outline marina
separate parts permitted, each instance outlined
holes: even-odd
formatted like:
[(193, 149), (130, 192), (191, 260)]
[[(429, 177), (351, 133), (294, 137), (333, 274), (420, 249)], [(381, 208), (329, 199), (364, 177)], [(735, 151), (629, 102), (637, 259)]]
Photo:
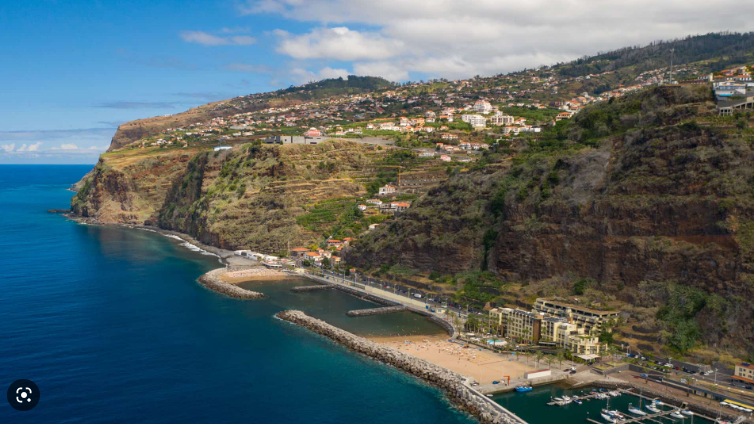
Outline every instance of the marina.
[(560, 386), (536, 386), (531, 392), (511, 392), (495, 395), (493, 399), (531, 424), (550, 423), (554, 422), (571, 423), (587, 422), (593, 424), (615, 423), (620, 424), (642, 423), (649, 424), (711, 424), (717, 422), (715, 417), (705, 416), (686, 410), (684, 404), (679, 407), (668, 405), (632, 390), (620, 389), (610, 390), (594, 388), (578, 389), (566, 389)]

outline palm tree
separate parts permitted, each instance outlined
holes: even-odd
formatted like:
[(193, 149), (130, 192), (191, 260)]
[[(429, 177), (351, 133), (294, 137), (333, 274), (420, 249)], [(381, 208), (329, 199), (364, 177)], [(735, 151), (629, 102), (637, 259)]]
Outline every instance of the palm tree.
[(562, 363), (565, 358), (565, 353), (564, 355), (563, 349), (559, 349), (557, 354), (556, 356), (559, 362), (559, 367), (562, 368)]
[(539, 364), (541, 359), (542, 359), (544, 355), (541, 351), (537, 351), (536, 354), (536, 367), (539, 368)]

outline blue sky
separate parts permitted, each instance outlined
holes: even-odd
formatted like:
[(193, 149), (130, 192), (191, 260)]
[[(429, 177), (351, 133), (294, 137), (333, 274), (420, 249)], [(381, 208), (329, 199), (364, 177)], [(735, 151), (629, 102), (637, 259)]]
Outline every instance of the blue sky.
[(573, 0), (567, 4), (533, 0), (526, 2), (503, 0), (383, 0), (379, 2), (360, 0), (60, 1), (2, 1), (0, 10), (0, 163), (95, 163), (99, 153), (105, 150), (119, 123), (140, 118), (179, 112), (211, 101), (275, 89), (312, 80), (354, 74), (383, 76), (391, 80), (424, 79), (432, 77), (456, 78), (501, 73), (575, 58), (584, 54), (655, 40), (711, 31), (748, 29), (746, 19), (754, 13), (752, 2), (734, 1), (721, 6), (695, 0), (637, 1), (619, 5), (595, 0)]

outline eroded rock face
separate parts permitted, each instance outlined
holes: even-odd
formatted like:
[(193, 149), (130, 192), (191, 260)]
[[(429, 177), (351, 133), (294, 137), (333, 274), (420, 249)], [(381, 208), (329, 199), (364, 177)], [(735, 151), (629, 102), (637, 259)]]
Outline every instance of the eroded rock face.
[(443, 390), (454, 405), (476, 417), (482, 424), (526, 424), (523, 420), (464, 384), (464, 377), (459, 374), (446, 369), (388, 346), (384, 346), (335, 327), (323, 321), (311, 317), (300, 311), (291, 310), (279, 312), (276, 316), (281, 319), (303, 327), (322, 335), (352, 350), (395, 367), (411, 374)]

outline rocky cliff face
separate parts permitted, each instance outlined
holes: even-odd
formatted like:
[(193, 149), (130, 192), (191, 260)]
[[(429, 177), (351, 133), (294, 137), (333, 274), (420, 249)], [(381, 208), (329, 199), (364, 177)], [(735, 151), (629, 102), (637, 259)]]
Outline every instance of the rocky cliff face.
[(228, 151), (214, 152), (210, 150), (173, 148), (165, 149), (128, 149), (104, 154), (91, 174), (86, 177), (72, 203), (73, 213), (108, 223), (121, 223), (157, 226), (190, 234), (204, 243), (228, 249), (249, 248), (272, 252), (285, 251), (289, 243), (293, 246), (305, 245), (319, 239), (321, 235), (299, 225), (296, 219), (315, 203), (332, 199), (365, 195), (364, 182), (369, 180), (369, 173), (364, 173), (370, 164), (388, 153), (371, 146), (345, 141), (317, 145), (269, 146), (239, 145)]
[[(754, 303), (754, 284), (752, 246), (754, 150), (734, 127), (720, 124), (704, 94), (656, 90), (639, 99), (625, 99), (623, 104), (577, 115), (582, 121), (573, 123), (567, 138), (571, 144), (612, 118), (612, 109), (620, 111), (614, 119), (632, 122), (616, 130), (602, 129), (607, 136), (581, 147), (546, 150), (536, 144), (523, 149), (514, 158), (496, 157), (497, 169), (489, 166), (453, 177), (444, 185), (430, 193), (391, 225), (367, 236), (346, 254), (348, 261), (365, 267), (378, 262), (450, 274), (477, 269), (488, 269), (506, 281), (535, 281), (556, 278), (593, 280), (592, 286), (609, 297), (633, 305), (652, 307), (666, 305), (673, 297), (668, 291), (650, 289), (673, 282), (725, 301), (714, 307), (708, 297), (690, 313), (708, 344), (726, 345), (743, 353), (754, 345)], [(663, 340), (662, 330), (675, 328), (661, 322), (652, 331), (653, 339)]]

